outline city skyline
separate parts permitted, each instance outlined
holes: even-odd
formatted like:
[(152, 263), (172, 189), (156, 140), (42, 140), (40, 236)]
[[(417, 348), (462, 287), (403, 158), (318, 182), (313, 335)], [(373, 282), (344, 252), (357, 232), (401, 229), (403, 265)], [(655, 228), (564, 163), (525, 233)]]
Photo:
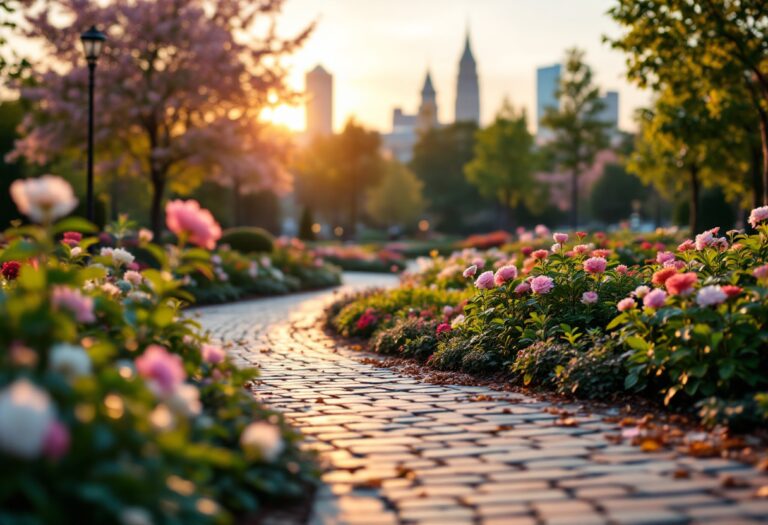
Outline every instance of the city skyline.
[[(617, 91), (622, 101), (619, 124), (622, 129), (634, 130), (632, 115), (637, 108), (649, 103), (650, 95), (630, 85), (624, 78), (623, 56), (602, 43), (602, 34), (616, 35), (619, 29), (605, 14), (611, 0), (584, 0), (576, 4), (565, 0), (544, 0), (535, 3), (524, 0), (488, 0), (481, 2), (450, 0), (439, 2), (439, 24), (434, 23), (438, 1), (353, 2), (349, 0), (292, 0), (286, 4), (277, 28), (283, 34), (292, 34), (316, 19), (318, 25), (306, 44), (290, 61), (289, 81), (295, 89), (304, 89), (303, 75), (319, 64), (334, 75), (334, 129), (338, 131), (350, 117), (367, 126), (384, 132), (390, 130), (393, 108), (400, 107), (407, 113), (416, 113), (419, 103), (419, 88), (428, 69), (437, 88), (438, 120), (453, 121), (459, 60), (465, 47), (465, 30), (469, 28), (480, 80), (481, 124), (490, 123), (506, 96), (514, 105), (526, 108), (534, 132), (536, 115), (536, 68), (560, 62), (566, 49), (575, 45), (585, 50), (588, 63), (593, 67), (596, 81), (602, 92)], [(296, 129), (303, 129), (304, 107), (280, 107), (273, 115), (273, 119)], [(509, 52), (499, 52), (499, 47), (506, 48)]]

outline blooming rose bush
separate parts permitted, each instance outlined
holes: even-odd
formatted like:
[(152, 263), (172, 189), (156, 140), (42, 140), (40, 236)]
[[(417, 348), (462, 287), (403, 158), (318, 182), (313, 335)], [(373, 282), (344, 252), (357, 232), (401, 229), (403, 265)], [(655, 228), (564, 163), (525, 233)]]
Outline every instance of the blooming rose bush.
[[(61, 218), (72, 209), (71, 191), (63, 180), (47, 178), (16, 182), (13, 196), (20, 208), (37, 224), (4, 231), (0, 260), (4, 261), (0, 290), (0, 344), (6, 350), (0, 360), (0, 461), (5, 466), (0, 486), (0, 521), (11, 523), (182, 523), (189, 524), (228, 523), (292, 496), (300, 496), (313, 476), (310, 460), (297, 450), (297, 437), (275, 413), (263, 409), (242, 386), (255, 376), (255, 371), (236, 369), (223, 350), (207, 340), (195, 321), (183, 315), (180, 308), (191, 298), (180, 278), (192, 272), (213, 272), (207, 252), (178, 246), (168, 251), (151, 243), (146, 233), (132, 249), (119, 227), (111, 237), (115, 245), (98, 248), (99, 240), (92, 225), (79, 219)], [(156, 268), (141, 268), (133, 251), (159, 255)]]
[[(662, 230), (651, 236), (632, 237), (628, 234), (551, 233), (544, 227), (530, 233), (521, 231), (517, 242), (484, 252), (468, 249), (447, 256), (419, 260), (416, 269), (404, 274), (402, 289), (379, 293), (377, 301), (383, 302), (407, 289), (429, 289), (434, 294), (463, 290), (472, 294), (466, 302), (453, 309), (448, 331), (441, 333), (426, 364), (439, 368), (489, 374), (506, 374), (512, 380), (586, 397), (636, 393), (682, 408), (698, 407), (707, 423), (729, 414), (751, 415), (753, 425), (768, 419), (768, 240), (768, 208), (757, 208), (749, 216), (756, 233), (705, 231), (688, 240), (671, 230)], [(403, 349), (408, 345), (395, 336), (405, 332), (408, 342), (433, 333), (432, 325), (412, 323), (391, 334), (391, 325), (381, 324), (371, 331), (374, 341), (390, 340)], [(353, 325), (361, 311), (357, 301), (345, 305), (336, 319), (344, 318), (343, 326)], [(398, 304), (399, 312), (408, 311), (408, 305)]]

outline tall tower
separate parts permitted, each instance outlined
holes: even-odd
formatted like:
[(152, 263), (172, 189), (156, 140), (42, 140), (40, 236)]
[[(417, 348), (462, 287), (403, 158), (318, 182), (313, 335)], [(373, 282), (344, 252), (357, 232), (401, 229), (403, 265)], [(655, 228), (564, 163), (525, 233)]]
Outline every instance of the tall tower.
[(431, 78), (430, 72), (428, 70), (421, 93), (421, 102), (417, 118), (417, 127), (421, 132), (438, 126), (436, 94)]
[(464, 49), (459, 64), (459, 70), (457, 82), (457, 86), (455, 110), (455, 122), (472, 122), (479, 123), (480, 115), (479, 84), (475, 60), (471, 50), (469, 30), (467, 29)]
[(330, 135), (333, 131), (333, 76), (325, 70), (322, 66), (318, 65), (312, 70), (307, 73), (305, 77), (307, 95), (308, 99), (306, 105), (306, 128), (308, 136), (325, 135)]
[(559, 88), (561, 72), (561, 64), (555, 64), (555, 65), (537, 68), (536, 93), (536, 98), (537, 140), (542, 141), (547, 141), (553, 139), (553, 131), (542, 126), (542, 120), (548, 109), (558, 109), (559, 103), (557, 92)]

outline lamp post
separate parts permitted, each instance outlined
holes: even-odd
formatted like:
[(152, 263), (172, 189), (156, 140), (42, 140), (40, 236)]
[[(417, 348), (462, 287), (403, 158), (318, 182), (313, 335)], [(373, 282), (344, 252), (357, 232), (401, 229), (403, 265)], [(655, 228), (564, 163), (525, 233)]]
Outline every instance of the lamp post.
[(93, 164), (93, 152), (94, 148), (93, 141), (94, 115), (94, 94), (95, 72), (96, 64), (102, 50), (106, 35), (97, 29), (95, 25), (80, 35), (85, 56), (87, 60), (89, 72), (88, 126), (87, 188), (87, 219), (92, 222), (95, 220), (94, 187)]

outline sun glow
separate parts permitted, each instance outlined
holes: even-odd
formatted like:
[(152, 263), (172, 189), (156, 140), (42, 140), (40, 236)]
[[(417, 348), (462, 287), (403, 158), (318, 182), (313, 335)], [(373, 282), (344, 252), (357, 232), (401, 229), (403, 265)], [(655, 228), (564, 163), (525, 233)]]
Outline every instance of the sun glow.
[(280, 104), (276, 106), (264, 109), (261, 115), (262, 119), (276, 125), (285, 127), (292, 131), (300, 132), (306, 130), (306, 122), (303, 105), (296, 105)]

